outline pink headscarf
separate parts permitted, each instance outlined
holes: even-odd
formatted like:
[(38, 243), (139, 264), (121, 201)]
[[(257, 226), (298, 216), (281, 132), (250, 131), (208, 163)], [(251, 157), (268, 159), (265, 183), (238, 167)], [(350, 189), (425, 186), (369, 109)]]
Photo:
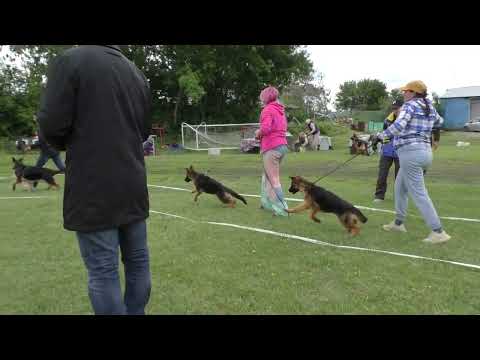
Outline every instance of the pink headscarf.
[(261, 92), (259, 97), (263, 104), (266, 105), (278, 99), (279, 93), (277, 89), (274, 87), (270, 86), (266, 88)]

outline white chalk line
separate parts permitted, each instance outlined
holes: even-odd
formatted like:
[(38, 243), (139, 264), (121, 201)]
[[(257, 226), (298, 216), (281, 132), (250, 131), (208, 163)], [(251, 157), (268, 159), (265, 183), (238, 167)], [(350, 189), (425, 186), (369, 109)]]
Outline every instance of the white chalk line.
[(50, 198), (54, 198), (50, 196), (26, 196), (24, 197), (18, 196), (16, 197), (0, 197), (0, 200), (20, 199), (35, 199)]
[[(457, 217), (444, 217), (440, 216), (440, 219), (452, 220), (456, 221), (475, 222), (480, 223), (480, 219), (463, 218)], [(373, 208), (359, 205), (355, 205), (358, 209), (362, 209), (377, 212), (383, 212), (388, 213), (395, 214), (395, 211), (384, 209)], [(148, 184), (148, 187), (159, 188), (174, 190), (191, 192), (191, 190), (181, 188), (165, 186), (158, 185)], [(290, 198), (285, 198), (286, 201), (302, 202), (304, 199)], [(239, 194), (245, 197), (251, 197), (260, 198), (260, 195), (246, 194)], [(420, 216), (409, 215), (413, 217), (420, 218)]]
[(403, 257), (445, 263), (475, 269), (480, 269), (480, 265), (478, 265), (449, 260), (439, 259), (417, 255), (377, 249), (371, 248), (364, 248), (355, 246), (339, 245), (326, 242), (306, 237), (273, 231), (264, 229), (228, 223), (207, 221), (199, 220), (195, 220), (181, 216), (164, 212), (154, 211), (156, 210), (150, 210), (151, 213), (161, 214), (166, 216), (190, 221), (191, 222), (208, 224), (213, 225), (229, 227), (272, 235), (285, 238), (301, 240), (302, 241), (319, 245), (328, 246), (340, 249), (345, 249), (362, 251), (379, 253)]
[(164, 186), (148, 184), (148, 187), (162, 188), (166, 189), (170, 189), (174, 190), (183, 191), (191, 192), (192, 191), (187, 189), (174, 187)]

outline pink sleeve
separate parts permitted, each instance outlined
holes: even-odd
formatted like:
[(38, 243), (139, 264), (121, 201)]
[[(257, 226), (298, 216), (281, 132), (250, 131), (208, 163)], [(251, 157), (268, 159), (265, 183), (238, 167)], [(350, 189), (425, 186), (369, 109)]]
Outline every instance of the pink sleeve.
[(262, 111), (260, 122), (260, 134), (261, 136), (265, 136), (271, 133), (272, 131), (273, 117), (270, 111)]

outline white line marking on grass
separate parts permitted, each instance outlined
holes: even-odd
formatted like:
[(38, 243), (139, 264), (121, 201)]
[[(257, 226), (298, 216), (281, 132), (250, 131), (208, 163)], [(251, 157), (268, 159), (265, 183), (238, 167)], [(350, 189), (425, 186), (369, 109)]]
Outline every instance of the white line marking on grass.
[(480, 220), (478, 219), (463, 218), (453, 217), (440, 217), (441, 219), (454, 220), (464, 221), (471, 222), (480, 222)]
[(186, 191), (191, 192), (190, 190), (181, 188), (173, 187), (164, 186), (148, 184), (148, 187), (162, 188), (167, 189), (182, 191)]
[(24, 197), (16, 196), (18, 197), (0, 197), (0, 200), (18, 199), (32, 199), (49, 198), (53, 198), (50, 196), (30, 196), (32, 197), (28, 196)]
[[(480, 223), (480, 219), (463, 218), (457, 217), (440, 217), (440, 219), (471, 222), (476, 222)], [(358, 209), (362, 209), (377, 212), (383, 212), (388, 213), (395, 214), (395, 211), (384, 209), (380, 209), (367, 207), (359, 205), (355, 205)], [(191, 192), (190, 190), (182, 188), (164, 186), (148, 184), (148, 188), (149, 187), (161, 188), (174, 190)], [(304, 200), (303, 199), (289, 198), (284, 199), (288, 201), (301, 202)], [(245, 197), (253, 197), (260, 198), (260, 195), (244, 194), (239, 194)], [(413, 217), (420, 218), (420, 216), (409, 215)]]
[(169, 217), (178, 218), (198, 223), (229, 227), (256, 232), (262, 233), (290, 239), (295, 239), (319, 245), (328, 246), (340, 249), (356, 250), (361, 251), (373, 252), (397, 256), (430, 261), (450, 264), (475, 269), (480, 269), (480, 265), (478, 265), (454, 261), (433, 258), (416, 255), (376, 249), (372, 248), (365, 248), (353, 246), (342, 245), (338, 245), (314, 239), (306, 237), (284, 233), (258, 228), (234, 224), (190, 219), (182, 216), (151, 210), (150, 212), (164, 215)]
[(151, 210), (149, 211), (152, 213), (160, 214), (171, 217), (178, 218), (193, 222), (197, 222), (197, 221), (181, 216), (167, 213)]

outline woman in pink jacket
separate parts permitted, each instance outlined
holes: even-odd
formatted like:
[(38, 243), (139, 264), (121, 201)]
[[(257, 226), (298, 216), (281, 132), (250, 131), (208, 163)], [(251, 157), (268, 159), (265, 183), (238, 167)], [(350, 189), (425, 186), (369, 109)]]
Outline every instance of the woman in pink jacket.
[(286, 138), (287, 122), (284, 112), (284, 106), (277, 101), (279, 94), (278, 90), (273, 87), (267, 87), (260, 93), (260, 99), (264, 107), (260, 116), (260, 129), (256, 131), (256, 138), (261, 141), (260, 149), (263, 157), (263, 162), (264, 172), (262, 177), (261, 200), (261, 208), (273, 211), (274, 215), (281, 215), (286, 216), (289, 214), (285, 211), (288, 207), (285, 201), (280, 181), (280, 164), (285, 155), (288, 151)]

